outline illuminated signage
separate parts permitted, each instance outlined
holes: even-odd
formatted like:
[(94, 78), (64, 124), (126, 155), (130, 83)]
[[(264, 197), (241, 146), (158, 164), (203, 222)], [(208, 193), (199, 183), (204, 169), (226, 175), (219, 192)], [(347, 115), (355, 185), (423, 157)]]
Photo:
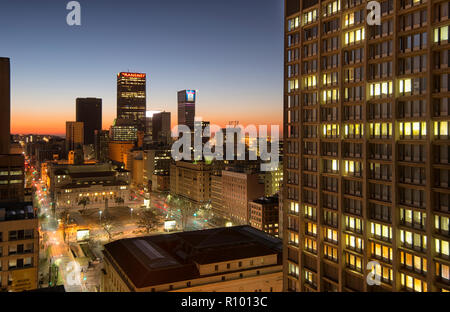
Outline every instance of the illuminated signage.
[(89, 240), (89, 230), (78, 230), (77, 233), (77, 241), (84, 241)]
[(119, 74), (121, 77), (138, 78), (145, 78), (146, 76), (146, 74), (134, 73), (129, 73), (123, 72)]
[(176, 229), (176, 221), (174, 220), (168, 220), (166, 221), (165, 221), (164, 225), (164, 229), (167, 231), (171, 231)]
[(194, 90), (186, 90), (186, 101), (189, 102), (195, 102), (196, 91)]

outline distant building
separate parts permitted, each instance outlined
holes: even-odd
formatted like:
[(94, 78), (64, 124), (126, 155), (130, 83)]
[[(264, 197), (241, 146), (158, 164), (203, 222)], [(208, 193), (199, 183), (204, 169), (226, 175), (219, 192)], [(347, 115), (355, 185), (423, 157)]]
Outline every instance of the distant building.
[(133, 120), (129, 119), (116, 119), (113, 124), (110, 128), (110, 135), (111, 141), (127, 141), (138, 142), (138, 128)]
[(38, 220), (33, 207), (32, 202), (16, 202), (0, 202), (0, 291), (8, 291), (17, 292), (36, 289), (38, 288), (39, 244)]
[(10, 100), (10, 59), (8, 58), (0, 57), (0, 113), (0, 154), (10, 154), (10, 113), (11, 109)]
[(127, 161), (125, 168), (126, 169), (131, 171), (131, 183), (134, 187), (139, 188), (143, 187), (143, 183), (144, 163), (143, 158), (144, 158), (143, 154), (144, 154), (143, 150), (137, 149), (133, 149), (128, 152)]
[(146, 127), (145, 134), (148, 139), (148, 140), (150, 144), (153, 140), (153, 116), (158, 113), (163, 112), (159, 110), (152, 110), (150, 111), (146, 111)]
[(276, 237), (280, 236), (279, 235), (279, 200), (278, 196), (272, 196), (268, 197), (263, 197), (250, 201), (249, 202), (249, 206), (250, 220), (249, 224), (253, 227), (257, 229), (265, 232)]
[(194, 130), (195, 113), (196, 99), (196, 90), (183, 90), (178, 92), (178, 125), (185, 125), (189, 127), (192, 133)]
[(95, 131), (102, 131), (102, 99), (98, 98), (76, 98), (76, 122), (83, 122), (84, 128), (84, 144), (89, 145), (95, 144)]
[(196, 204), (204, 204), (210, 201), (210, 185), (211, 165), (204, 162), (200, 162), (178, 161), (171, 165), (170, 174), (170, 190), (171, 194), (180, 196), (185, 198)]
[(162, 146), (154, 146), (149, 149), (144, 150), (143, 161), (144, 159), (143, 177), (144, 189), (145, 193), (150, 193), (150, 191), (167, 191), (170, 187), (169, 180), (170, 182), (170, 167), (172, 160), (170, 146)]
[(84, 123), (82, 122), (68, 121), (66, 123), (66, 152), (72, 151), (76, 149), (78, 146), (82, 146), (84, 143)]
[(132, 121), (137, 126), (138, 130), (145, 130), (146, 106), (146, 73), (136, 73), (122, 72), (117, 75), (117, 119), (127, 119)]
[(248, 226), (220, 228), (189, 232), (149, 236), (120, 240), (104, 245), (104, 272), (102, 276), (101, 287), (102, 292), (244, 292), (282, 292), (282, 244), (280, 240)]
[(152, 122), (152, 142), (159, 142), (166, 145), (171, 143), (171, 112), (161, 112), (153, 115)]
[(222, 176), (220, 171), (220, 175), (216, 175), (212, 174), (211, 177), (211, 209), (215, 217), (219, 217), (222, 218), (224, 217), (223, 204), (223, 195)]
[(128, 152), (134, 147), (134, 142), (130, 141), (109, 141), (108, 146), (109, 146), (108, 151), (109, 149), (109, 156), (108, 158), (119, 163), (122, 163), (126, 165), (127, 163)]
[(278, 166), (275, 170), (262, 172), (264, 176), (265, 194), (265, 196), (272, 196), (277, 193), (278, 193), (282, 184), (283, 180), (283, 166), (281, 161)]
[(264, 196), (264, 184), (257, 173), (247, 172), (230, 168), (229, 170), (222, 170), (222, 184), (223, 198), (222, 215), (231, 220), (235, 224), (249, 224), (249, 213), (248, 202), (254, 199)]
[(106, 162), (109, 156), (109, 131), (105, 130), (95, 131), (95, 132), (95, 141), (94, 146), (96, 158), (99, 162)]

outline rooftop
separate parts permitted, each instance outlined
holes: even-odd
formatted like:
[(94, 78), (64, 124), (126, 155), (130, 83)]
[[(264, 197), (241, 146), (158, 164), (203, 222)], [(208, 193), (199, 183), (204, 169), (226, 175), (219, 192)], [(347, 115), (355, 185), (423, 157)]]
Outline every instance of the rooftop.
[(252, 202), (260, 204), (278, 204), (279, 202), (279, 200), (278, 195), (273, 195), (275, 196), (261, 197), (259, 198), (252, 201)]
[(279, 263), (281, 263), (282, 241), (249, 226), (238, 226), (195, 231), (142, 237), (119, 240), (105, 245), (106, 256), (110, 255), (125, 273), (137, 288), (143, 288), (151, 286), (198, 278), (201, 276), (196, 266), (248, 258), (254, 258), (273, 254), (277, 254)]

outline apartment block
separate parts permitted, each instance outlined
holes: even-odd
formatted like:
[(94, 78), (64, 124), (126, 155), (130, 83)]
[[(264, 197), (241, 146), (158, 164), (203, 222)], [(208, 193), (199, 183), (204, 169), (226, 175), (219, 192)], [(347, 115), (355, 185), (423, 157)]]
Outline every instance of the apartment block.
[[(285, 4), (284, 115), (284, 185), (283, 189), (284, 265), (284, 286), (287, 291), (450, 291), (449, 177), (450, 173), (449, 152), (450, 45), (448, 40), (449, 24), (449, 2), (435, 0), (380, 0), (381, 25), (369, 25), (366, 18), (371, 10), (366, 9), (368, 1), (356, 0), (286, 0)], [(369, 264), (379, 280), (371, 286), (366, 281)]]

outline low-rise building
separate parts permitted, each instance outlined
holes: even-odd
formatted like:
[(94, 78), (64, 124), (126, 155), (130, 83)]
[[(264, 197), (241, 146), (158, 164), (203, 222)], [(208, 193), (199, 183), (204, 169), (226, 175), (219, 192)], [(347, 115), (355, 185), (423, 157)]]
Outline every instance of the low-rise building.
[(250, 222), (251, 226), (267, 233), (276, 237), (278, 237), (279, 233), (279, 201), (278, 196), (272, 196), (268, 197), (263, 197), (253, 200), (249, 202)]
[(143, 178), (144, 190), (147, 195), (151, 191), (168, 191), (170, 187), (169, 183), (170, 179), (170, 167), (172, 159), (170, 146), (158, 145), (154, 145), (149, 147), (144, 150), (143, 159)]
[(102, 276), (101, 291), (108, 292), (157, 292), (161, 291), (178, 292), (253, 292), (257, 291), (272, 292), (282, 292), (282, 244), (280, 240), (265, 233), (248, 226), (219, 228), (197, 231), (124, 239), (107, 244), (104, 249), (104, 272)]
[(210, 202), (211, 172), (211, 165), (201, 161), (197, 162), (181, 161), (177, 161), (171, 165), (170, 176), (170, 190), (171, 194), (183, 197), (196, 204), (204, 204)]
[(229, 168), (226, 170), (222, 171), (222, 180), (223, 198), (222, 215), (231, 220), (235, 224), (239, 224), (241, 225), (249, 223), (249, 213), (248, 202), (254, 199), (264, 196), (264, 184), (261, 180), (259, 174), (254, 172), (243, 171), (235, 168)]
[(51, 163), (49, 164), (48, 173), (50, 182), (49, 189), (52, 200), (56, 205), (56, 209), (103, 209), (107, 200), (109, 205), (113, 205), (119, 198), (123, 199), (125, 205), (130, 204), (130, 200), (129, 171), (115, 170), (111, 164), (96, 164), (74, 165)]

